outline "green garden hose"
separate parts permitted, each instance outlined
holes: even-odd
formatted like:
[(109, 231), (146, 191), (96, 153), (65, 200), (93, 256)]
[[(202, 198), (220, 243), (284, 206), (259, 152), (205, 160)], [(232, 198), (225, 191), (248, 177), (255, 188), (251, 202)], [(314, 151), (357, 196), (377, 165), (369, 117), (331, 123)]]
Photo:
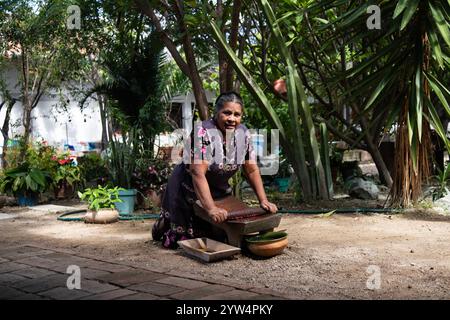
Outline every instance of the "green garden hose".
[[(304, 210), (296, 209), (281, 209), (276, 213), (289, 214), (321, 214), (328, 213), (332, 211), (335, 213), (386, 213), (390, 212), (395, 213), (402, 212), (404, 209), (390, 208), (339, 208), (334, 210), (328, 209), (302, 209)], [(134, 220), (151, 219), (155, 219), (159, 218), (160, 214), (144, 214), (142, 215), (119, 215), (119, 220), (124, 221)], [(83, 221), (83, 217), (68, 217), (68, 216), (79, 213), (83, 213), (87, 211), (86, 209), (81, 209), (83, 210), (78, 210), (66, 212), (57, 217), (57, 220), (62, 221)]]
[[(62, 214), (57, 217), (57, 220), (62, 221), (84, 221), (83, 217), (68, 217), (68, 216), (79, 213), (84, 213), (88, 211), (85, 209), (81, 209), (83, 210), (79, 210), (69, 211)], [(119, 215), (119, 220), (125, 221), (132, 220), (153, 219), (159, 218), (159, 214), (144, 214), (142, 215)]]
[(383, 213), (390, 212), (395, 213), (402, 212), (404, 209), (392, 208), (339, 208), (335, 209), (307, 209), (299, 210), (281, 209), (277, 211), (278, 213), (299, 214), (321, 214), (328, 213), (332, 211), (335, 213), (371, 213), (369, 212), (378, 213)]

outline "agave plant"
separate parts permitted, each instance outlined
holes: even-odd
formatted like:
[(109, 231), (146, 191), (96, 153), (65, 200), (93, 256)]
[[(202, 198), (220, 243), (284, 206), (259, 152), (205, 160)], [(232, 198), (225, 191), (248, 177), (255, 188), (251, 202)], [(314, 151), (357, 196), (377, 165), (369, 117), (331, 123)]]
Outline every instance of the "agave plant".
[(434, 177), (435, 178), (437, 182), (436, 186), (435, 186), (431, 188), (432, 200), (434, 201), (439, 199), (449, 194), (450, 193), (449, 188), (450, 169), (450, 165), (447, 164), (443, 170), (438, 169), (438, 173), (439, 174)]
[[(450, 5), (448, 1), (432, 0), (356, 1), (352, 3), (336, 0), (323, 0), (316, 3), (309, 10), (317, 15), (330, 16), (330, 12), (346, 12), (326, 22), (325, 29), (332, 30), (335, 38), (345, 38), (350, 51), (349, 60), (354, 65), (336, 80), (348, 79), (357, 84), (347, 93), (354, 98), (362, 101), (361, 113), (378, 112), (383, 118), (385, 131), (389, 130), (394, 123), (396, 130), (396, 143), (395, 170), (391, 192), (392, 202), (397, 205), (406, 206), (417, 200), (421, 194), (421, 183), (430, 176), (430, 169), (429, 157), (431, 152), (430, 124), (444, 141), (449, 150), (450, 144), (438, 115), (438, 107), (443, 108), (450, 116), (450, 92), (447, 85), (440, 81), (440, 77), (450, 67)], [(367, 26), (367, 7), (376, 4), (381, 10), (381, 30), (370, 30)], [(330, 39), (327, 45), (331, 45), (334, 39)]]

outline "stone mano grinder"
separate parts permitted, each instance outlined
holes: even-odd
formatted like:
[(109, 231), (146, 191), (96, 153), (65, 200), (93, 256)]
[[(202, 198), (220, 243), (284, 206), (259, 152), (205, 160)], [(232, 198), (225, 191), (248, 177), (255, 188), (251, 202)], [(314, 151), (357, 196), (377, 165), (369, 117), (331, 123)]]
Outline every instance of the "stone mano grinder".
[(211, 219), (199, 200), (196, 201), (194, 205), (194, 211), (197, 216), (210, 223), (217, 228), (222, 229), (226, 233), (229, 244), (236, 247), (241, 247), (241, 243), (244, 236), (250, 234), (258, 232), (263, 233), (273, 231), (275, 227), (278, 227), (281, 220), (281, 214), (272, 214), (259, 207), (250, 207), (241, 201), (231, 196), (230, 196), (214, 201), (217, 207), (225, 209), (228, 213), (228, 217), (226, 221), (222, 223), (216, 223)]

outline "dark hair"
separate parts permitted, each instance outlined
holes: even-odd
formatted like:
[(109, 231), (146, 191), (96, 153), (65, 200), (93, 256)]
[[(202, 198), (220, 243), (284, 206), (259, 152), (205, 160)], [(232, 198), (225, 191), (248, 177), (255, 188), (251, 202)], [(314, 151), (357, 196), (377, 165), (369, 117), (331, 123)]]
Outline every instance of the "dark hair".
[(225, 92), (219, 95), (216, 100), (215, 103), (215, 112), (218, 113), (222, 108), (226, 102), (233, 102), (241, 105), (242, 110), (244, 108), (243, 103), (241, 96), (237, 93), (233, 91), (229, 91), (231, 92)]

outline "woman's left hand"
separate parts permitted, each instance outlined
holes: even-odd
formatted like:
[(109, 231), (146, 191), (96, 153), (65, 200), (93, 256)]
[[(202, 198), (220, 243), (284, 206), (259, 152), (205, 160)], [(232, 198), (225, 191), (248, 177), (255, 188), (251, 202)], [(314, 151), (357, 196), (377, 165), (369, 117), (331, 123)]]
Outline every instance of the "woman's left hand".
[(269, 211), (271, 213), (275, 213), (279, 210), (278, 209), (276, 205), (272, 203), (267, 200), (264, 200), (260, 202), (260, 207), (267, 211)]

